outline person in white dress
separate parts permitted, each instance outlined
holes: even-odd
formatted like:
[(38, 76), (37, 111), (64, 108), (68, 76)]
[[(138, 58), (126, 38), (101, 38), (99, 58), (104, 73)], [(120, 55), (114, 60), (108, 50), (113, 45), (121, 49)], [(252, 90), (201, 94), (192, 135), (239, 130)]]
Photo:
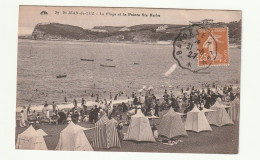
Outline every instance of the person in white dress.
[(20, 114), (20, 127), (26, 127), (26, 125), (24, 117), (24, 110), (22, 110)]
[(23, 110), (24, 117), (24, 121), (27, 121), (27, 109), (24, 105), (22, 110)]

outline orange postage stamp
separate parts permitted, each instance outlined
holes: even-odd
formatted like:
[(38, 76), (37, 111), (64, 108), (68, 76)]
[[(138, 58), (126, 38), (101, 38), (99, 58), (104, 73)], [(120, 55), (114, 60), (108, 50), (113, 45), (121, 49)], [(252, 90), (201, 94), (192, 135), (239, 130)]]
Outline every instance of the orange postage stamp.
[(229, 44), (228, 37), (228, 28), (208, 28), (206, 29), (198, 29), (198, 56), (198, 66), (206, 66), (204, 65), (218, 66), (229, 65), (229, 59), (228, 42)]

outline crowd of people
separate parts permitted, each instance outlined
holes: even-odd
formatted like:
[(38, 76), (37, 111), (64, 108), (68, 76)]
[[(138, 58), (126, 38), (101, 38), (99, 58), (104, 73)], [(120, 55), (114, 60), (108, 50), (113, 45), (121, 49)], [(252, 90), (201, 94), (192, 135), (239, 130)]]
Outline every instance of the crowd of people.
[[(67, 110), (63, 109), (59, 109), (58, 105), (53, 101), (51, 105), (52, 107), (51, 111), (49, 105), (46, 100), (43, 106), (42, 113), (39, 113), (31, 110), (31, 106), (25, 107), (25, 105), (20, 113), (20, 127), (25, 127), (27, 123), (48, 123), (61, 124), (66, 123), (72, 121), (75, 123), (82, 121), (92, 123), (96, 123), (100, 117), (101, 112), (106, 114), (110, 117), (115, 117), (119, 120), (122, 120), (124, 114), (128, 115), (127, 121), (130, 119), (132, 114), (136, 113), (137, 107), (141, 107), (141, 109), (145, 116), (155, 116), (159, 117), (159, 111), (172, 107), (176, 112), (187, 113), (195, 107), (197, 107), (201, 110), (204, 108), (209, 108), (215, 103), (217, 98), (221, 98), (222, 101), (227, 104), (235, 99), (236, 96), (240, 97), (239, 93), (240, 93), (239, 87), (233, 87), (232, 85), (221, 87), (214, 84), (212, 85), (208, 85), (203, 88), (199, 89), (195, 89), (195, 87), (188, 88), (184, 89), (183, 87), (180, 91), (174, 91), (165, 89), (164, 94), (160, 97), (156, 97), (152, 89), (148, 89), (138, 93), (132, 92), (130, 99), (130, 96), (127, 103), (123, 102), (119, 104), (114, 104), (112, 99), (112, 95), (110, 92), (110, 99), (112, 100), (107, 101), (106, 99), (102, 100), (97, 94), (96, 97), (96, 104), (90, 107), (86, 105), (86, 100), (82, 97), (80, 106), (75, 98), (73, 101), (73, 105), (74, 107)], [(118, 100), (116, 99), (123, 94), (123, 92), (119, 92), (119, 93), (115, 95), (114, 100)], [(134, 111), (131, 114), (127, 113), (130, 111)], [(66, 102), (67, 100), (66, 96), (65, 98)]]

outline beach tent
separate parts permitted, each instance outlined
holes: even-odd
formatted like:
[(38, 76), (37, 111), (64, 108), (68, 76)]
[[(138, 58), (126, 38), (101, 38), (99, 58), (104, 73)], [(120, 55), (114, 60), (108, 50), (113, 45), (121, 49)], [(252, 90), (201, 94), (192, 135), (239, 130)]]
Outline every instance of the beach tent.
[(93, 151), (93, 149), (90, 144), (84, 132), (84, 130), (88, 130), (88, 128), (85, 128), (78, 125), (76, 125), (72, 122), (70, 122), (66, 128), (61, 131), (59, 141), (57, 145), (56, 150), (60, 150), (75, 151)]
[(146, 90), (152, 90), (154, 88), (151, 86)]
[(228, 113), (230, 117), (233, 121), (239, 121), (240, 109), (240, 101), (238, 97), (236, 97), (230, 104), (231, 108), (229, 108)]
[(135, 114), (135, 109), (132, 109), (128, 111), (127, 114), (128, 115), (132, 116), (133, 115)]
[(214, 105), (210, 107), (211, 110), (215, 110), (215, 112), (209, 112), (206, 117), (207, 117), (209, 124), (212, 124), (220, 127), (221, 126), (228, 124), (233, 124), (233, 123), (227, 112), (225, 108), (228, 107), (223, 105), (217, 100)]
[(194, 107), (191, 111), (187, 113), (187, 116), (185, 124), (185, 130), (191, 130), (196, 132), (205, 131), (212, 131), (212, 130), (204, 113), (205, 112), (200, 111), (197, 107)]
[(121, 145), (117, 130), (117, 128), (118, 122), (112, 118), (110, 121), (106, 115), (103, 115), (95, 124), (95, 132), (94, 136), (93, 147), (99, 148), (103, 148), (107, 149), (113, 147), (121, 147)]
[(16, 149), (21, 149), (38, 150), (47, 150), (47, 147), (44, 139), (42, 135), (43, 134), (40, 134), (30, 125), (23, 133), (19, 134), (17, 140), (16, 145)]
[(45, 136), (49, 135), (42, 130), (43, 129), (39, 129), (35, 131), (40, 135)]
[(181, 116), (177, 113), (171, 108), (170, 108), (168, 112), (164, 115), (163, 115), (162, 119), (158, 128), (159, 135), (162, 135), (167, 137), (170, 138), (182, 135), (186, 135), (187, 137), (187, 133), (185, 129), (184, 123), (182, 121)]
[(136, 114), (131, 117), (130, 126), (129, 124), (128, 130), (124, 138), (124, 140), (144, 141), (156, 142), (153, 136), (152, 130), (149, 121), (149, 119), (142, 114), (141, 109), (138, 109)]

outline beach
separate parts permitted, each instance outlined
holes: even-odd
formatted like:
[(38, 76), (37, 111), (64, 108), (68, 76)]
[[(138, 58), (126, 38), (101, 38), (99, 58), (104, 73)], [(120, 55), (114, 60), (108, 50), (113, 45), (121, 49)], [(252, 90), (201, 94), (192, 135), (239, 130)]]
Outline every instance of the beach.
[[(156, 142), (154, 143), (150, 142), (146, 142), (122, 141), (122, 147), (118, 148), (102, 149), (94, 148), (93, 147), (94, 151), (108, 151), (131, 152), (158, 152), (181, 153), (210, 153), (233, 154), (238, 153), (239, 127), (239, 122), (235, 122), (234, 125), (228, 125), (220, 127), (215, 126), (211, 126), (213, 131), (205, 131), (198, 133), (190, 131), (187, 131), (188, 135), (183, 137), (177, 138), (184, 141), (172, 146), (163, 144), (162, 142)], [(68, 124), (56, 125), (43, 124), (38, 127), (42, 129), (49, 135), (44, 137), (48, 150), (55, 150), (59, 139), (59, 134)], [(94, 140), (94, 129), (85, 131), (86, 136), (90, 143)], [(78, 125), (88, 128), (94, 127), (94, 124), (86, 123), (82, 122)], [(22, 133), (26, 128), (22, 128), (17, 125), (16, 130), (16, 139), (18, 134)], [(161, 118), (168, 110), (164, 110), (164, 111), (159, 113)], [(154, 120), (156, 125), (160, 125), (160, 119)], [(128, 126), (123, 126), (123, 133), (126, 133)], [(152, 123), (151, 119), (149, 123)]]

